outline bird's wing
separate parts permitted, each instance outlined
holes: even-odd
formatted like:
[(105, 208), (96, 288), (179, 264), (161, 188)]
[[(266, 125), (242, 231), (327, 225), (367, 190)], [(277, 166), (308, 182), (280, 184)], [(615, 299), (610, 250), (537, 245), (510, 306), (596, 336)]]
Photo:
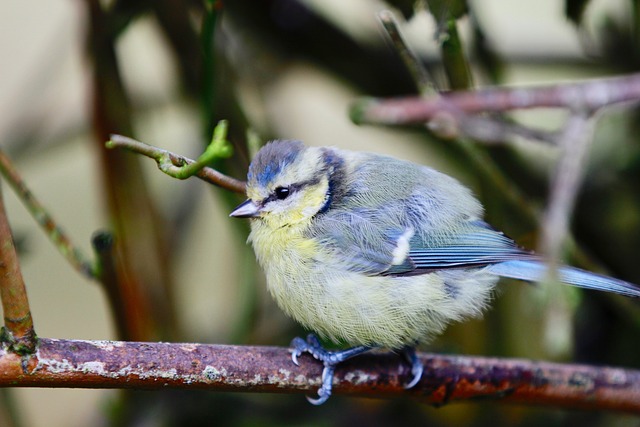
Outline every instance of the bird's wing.
[(320, 242), (319, 246), (332, 258), (331, 263), (339, 268), (368, 275), (377, 275), (386, 272), (396, 262), (403, 262), (407, 254), (401, 254), (401, 260), (398, 255), (398, 246), (409, 249), (409, 239), (413, 236), (409, 228), (397, 222), (390, 220), (390, 215), (382, 214), (378, 211), (360, 208), (356, 208), (348, 211), (336, 212), (324, 216), (313, 226), (311, 237)]
[(399, 214), (399, 210), (393, 208), (370, 210), (359, 208), (348, 211), (334, 212), (315, 225), (315, 238), (322, 240), (321, 246), (333, 256), (333, 262), (341, 264), (344, 269), (370, 275), (407, 275), (424, 274), (437, 269), (480, 267), (508, 260), (532, 259), (536, 256), (518, 247), (514, 242), (482, 221), (466, 221), (455, 229), (455, 233), (427, 232), (422, 228), (422, 224), (410, 222), (405, 215)]
[(493, 229), (483, 221), (470, 221), (454, 233), (435, 236), (423, 235), (418, 235), (411, 239), (410, 246), (407, 256), (403, 263), (394, 265), (382, 274), (391, 275), (412, 275), (450, 268), (465, 268), (485, 266), (507, 261), (518, 260), (540, 260), (537, 256), (531, 252), (521, 248), (512, 240), (500, 232)]
[[(316, 217), (309, 231), (331, 258), (331, 262), (340, 264), (340, 268), (369, 275), (388, 274), (422, 274), (434, 269), (483, 265), (500, 260), (508, 252), (518, 249), (515, 244), (481, 222), (474, 224), (467, 218), (478, 218), (482, 213), (482, 208), (470, 191), (451, 178), (432, 169), (393, 159), (374, 155), (364, 155), (352, 160), (356, 164), (349, 173), (349, 180), (340, 196), (331, 200), (331, 207)], [(460, 231), (468, 232), (466, 236), (458, 236)]]
[[(334, 222), (325, 223), (322, 231), (323, 247), (328, 248), (333, 258), (332, 265), (339, 265), (344, 269), (368, 275), (403, 276), (417, 275), (450, 269), (482, 268), (487, 272), (500, 276), (532, 282), (544, 280), (548, 266), (539, 256), (518, 246), (514, 241), (482, 221), (467, 221), (453, 233), (436, 233), (432, 235), (416, 230), (417, 224), (403, 224), (400, 218), (395, 218), (391, 215), (370, 214), (361, 210), (353, 210), (348, 217), (334, 216)], [(558, 279), (566, 284), (587, 289), (606, 291), (633, 297), (640, 297), (640, 287), (632, 283), (567, 266), (560, 266), (557, 271)], [(391, 220), (379, 220), (375, 218), (386, 218)]]

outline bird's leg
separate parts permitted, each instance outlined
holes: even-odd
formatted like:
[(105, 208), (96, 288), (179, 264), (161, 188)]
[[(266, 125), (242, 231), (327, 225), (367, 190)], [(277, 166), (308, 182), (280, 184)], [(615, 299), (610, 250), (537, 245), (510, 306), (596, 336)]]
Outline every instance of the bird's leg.
[(317, 337), (313, 334), (309, 334), (305, 340), (299, 337), (294, 338), (291, 344), (292, 350), (291, 350), (293, 362), (298, 365), (297, 357), (305, 352), (310, 353), (313, 357), (323, 362), (324, 368), (322, 374), (322, 385), (318, 391), (318, 398), (314, 399), (307, 397), (307, 400), (314, 405), (319, 405), (327, 401), (331, 395), (333, 378), (336, 366), (340, 363), (346, 360), (370, 350), (372, 346), (358, 346), (344, 350), (334, 351), (330, 351), (323, 348)]
[(415, 347), (404, 347), (401, 353), (405, 359), (411, 366), (411, 372), (413, 376), (412, 380), (404, 385), (404, 389), (409, 389), (415, 386), (420, 380), (422, 376), (424, 368), (421, 362), (416, 354)]

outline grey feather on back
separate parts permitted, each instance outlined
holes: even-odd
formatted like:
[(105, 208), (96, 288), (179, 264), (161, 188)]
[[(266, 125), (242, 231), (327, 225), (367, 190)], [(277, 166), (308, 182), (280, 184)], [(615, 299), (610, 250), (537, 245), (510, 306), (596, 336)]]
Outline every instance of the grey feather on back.
[[(329, 250), (336, 263), (345, 263), (345, 269), (371, 275), (381, 274), (391, 267), (399, 237), (409, 229), (418, 231), (429, 226), (429, 222), (423, 218), (424, 212), (413, 212), (411, 206), (413, 205), (412, 194), (417, 198), (430, 197), (435, 204), (440, 196), (435, 193), (422, 196), (429, 184), (428, 169), (417, 166), (408, 168), (404, 162), (400, 165), (399, 160), (373, 154), (365, 154), (349, 173), (341, 173), (342, 192), (327, 211), (317, 216), (308, 232), (309, 236), (321, 241), (321, 245)], [(364, 184), (375, 182), (375, 187)]]

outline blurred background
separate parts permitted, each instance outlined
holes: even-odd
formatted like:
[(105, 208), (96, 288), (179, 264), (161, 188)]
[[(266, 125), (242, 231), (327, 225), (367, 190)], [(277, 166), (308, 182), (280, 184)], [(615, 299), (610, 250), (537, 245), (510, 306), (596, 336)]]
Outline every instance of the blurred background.
[[(210, 1), (204, 0), (55, 1), (45, 2), (0, 2), (0, 145), (14, 160), (27, 183), (79, 246), (91, 254), (91, 236), (97, 229), (113, 232), (117, 243), (117, 277), (110, 289), (80, 276), (58, 254), (11, 191), (4, 186), (10, 219), (18, 245), (38, 336), (55, 338), (157, 340), (287, 346), (293, 336), (304, 333), (272, 304), (246, 239), (249, 225), (226, 216), (242, 197), (194, 180), (178, 181), (161, 174), (150, 159), (103, 148), (110, 133), (119, 133), (195, 158), (209, 141), (219, 119), (228, 119), (235, 156), (212, 166), (243, 180), (250, 157), (246, 136), (249, 130), (264, 141), (275, 138), (301, 139), (309, 144), (383, 152), (429, 165), (450, 174), (471, 187), (485, 205), (488, 221), (527, 247), (535, 248), (557, 150), (535, 142), (516, 140), (488, 147), (469, 140), (441, 140), (422, 128), (358, 127), (349, 120), (348, 107), (362, 96), (384, 97), (416, 94), (416, 86), (382, 30), (376, 14), (383, 9), (393, 10), (409, 43), (433, 75), (439, 89), (562, 82), (634, 72), (640, 67), (640, 10), (639, 1), (572, 0), (468, 1), (421, 1), (319, 0)], [(382, 401), (334, 396), (324, 407), (311, 407), (302, 396), (184, 392), (141, 392), (105, 390), (7, 389), (0, 391), (0, 426), (336, 425), (370, 425), (417, 424), (443, 426), (557, 425), (610, 426), (638, 425), (632, 416), (505, 405), (489, 401), (451, 405), (437, 409), (407, 400)], [(427, 351), (640, 367), (640, 311), (636, 303), (625, 298), (563, 287), (532, 286), (504, 281), (486, 318), (452, 326)], [(638, 110), (627, 106), (610, 110), (599, 119), (586, 175), (572, 222), (572, 235), (564, 257), (575, 264), (640, 284), (640, 144), (637, 137)], [(513, 114), (522, 123), (554, 131), (567, 115), (556, 109)], [(462, 50), (452, 54), (471, 71), (462, 84), (451, 77), (446, 41), (459, 42)]]

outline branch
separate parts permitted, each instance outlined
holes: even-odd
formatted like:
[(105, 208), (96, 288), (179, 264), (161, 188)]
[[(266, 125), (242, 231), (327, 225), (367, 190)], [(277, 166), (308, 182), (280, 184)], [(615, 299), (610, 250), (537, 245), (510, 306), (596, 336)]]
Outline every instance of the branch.
[(432, 82), (433, 80), (426, 69), (420, 61), (418, 57), (410, 48), (406, 42), (399, 29), (393, 13), (388, 10), (384, 10), (378, 13), (378, 17), (395, 49), (407, 69), (410, 73), (421, 95), (436, 95), (438, 91)]
[(595, 111), (600, 108), (623, 102), (632, 102), (640, 100), (640, 73), (626, 76), (604, 79), (594, 79), (578, 83), (547, 86), (508, 88), (490, 88), (473, 91), (454, 92), (431, 98), (410, 97), (386, 100), (364, 99), (354, 104), (351, 109), (352, 120), (359, 124), (365, 123), (395, 125), (424, 124), (445, 113), (454, 116), (461, 114), (474, 114), (490, 112), (504, 112), (516, 109), (545, 108), (566, 108), (582, 111)]
[(116, 321), (126, 325), (126, 335), (119, 338), (132, 340), (167, 339), (178, 332), (174, 294), (175, 285), (172, 265), (167, 258), (171, 247), (167, 237), (167, 224), (159, 214), (157, 206), (148, 189), (148, 183), (141, 171), (141, 159), (118, 150), (104, 150), (104, 143), (110, 133), (132, 134), (133, 107), (121, 71), (122, 66), (117, 51), (118, 38), (124, 22), (128, 22), (133, 16), (131, 12), (120, 11), (131, 7), (125, 6), (114, 8), (99, 0), (85, 0), (88, 22), (85, 41), (91, 64), (90, 70), (92, 127), (98, 156), (105, 213), (116, 238), (114, 251), (116, 274), (112, 278), (120, 296), (126, 296), (117, 301), (118, 309), (112, 304), (113, 314), (124, 313), (127, 318)]
[(115, 244), (115, 236), (109, 232), (105, 231), (99, 231), (94, 233), (91, 239), (92, 246), (96, 257), (96, 276), (106, 293), (109, 308), (111, 309), (117, 337), (128, 337), (132, 322), (131, 317), (127, 312), (127, 305), (122, 302), (132, 299), (120, 285), (118, 278), (117, 256)]
[[(106, 144), (107, 148), (124, 148), (136, 153), (146, 156), (155, 160), (160, 170), (169, 175), (181, 179), (189, 178), (179, 172), (176, 176), (175, 171), (190, 165), (201, 163), (166, 150), (150, 145), (144, 143), (131, 138), (119, 135), (111, 135), (111, 139)], [(245, 194), (245, 183), (223, 174), (212, 168), (199, 166), (193, 175), (209, 183), (237, 193)]]
[(60, 254), (64, 256), (73, 268), (89, 279), (95, 279), (93, 263), (85, 256), (80, 248), (74, 244), (68, 236), (57, 224), (48, 211), (31, 192), (10, 160), (2, 150), (0, 150), (0, 172), (12, 188), (18, 197), (39, 225), (56, 248)]
[(7, 344), (7, 349), (17, 354), (30, 354), (35, 350), (36, 338), (24, 281), (20, 268), (16, 251), (13, 242), (11, 230), (7, 219), (2, 194), (0, 190), (0, 297), (4, 318), (5, 328), (0, 339)]
[(588, 155), (588, 149), (593, 138), (593, 120), (591, 112), (574, 112), (567, 120), (560, 142), (562, 152), (559, 161), (555, 168), (553, 181), (551, 187), (550, 199), (545, 214), (541, 250), (552, 262), (556, 262), (560, 257), (562, 244), (568, 232), (568, 224), (582, 178), (584, 168)]
[(473, 80), (468, 61), (464, 52), (463, 44), (457, 29), (457, 17), (447, 11), (441, 15), (444, 21), (440, 27), (438, 37), (440, 44), (440, 51), (444, 70), (451, 89), (458, 90), (467, 89), (473, 86)]
[[(26, 362), (4, 348), (0, 350), (0, 386), (159, 389), (163, 388), (292, 393), (314, 393), (320, 382), (322, 366), (311, 357), (300, 357), (300, 367), (293, 364), (288, 350), (283, 348), (170, 343), (95, 341), (39, 339), (37, 352)], [(410, 369), (398, 355), (377, 352), (364, 355), (340, 365), (336, 371), (334, 391), (339, 394), (384, 398), (410, 396), (424, 403), (437, 405), (480, 398), (490, 398), (509, 403), (549, 405), (566, 408), (603, 409), (640, 413), (640, 371), (580, 365), (570, 365), (522, 360), (419, 354), (426, 371), (416, 388), (405, 390), (402, 384), (411, 376)]]

